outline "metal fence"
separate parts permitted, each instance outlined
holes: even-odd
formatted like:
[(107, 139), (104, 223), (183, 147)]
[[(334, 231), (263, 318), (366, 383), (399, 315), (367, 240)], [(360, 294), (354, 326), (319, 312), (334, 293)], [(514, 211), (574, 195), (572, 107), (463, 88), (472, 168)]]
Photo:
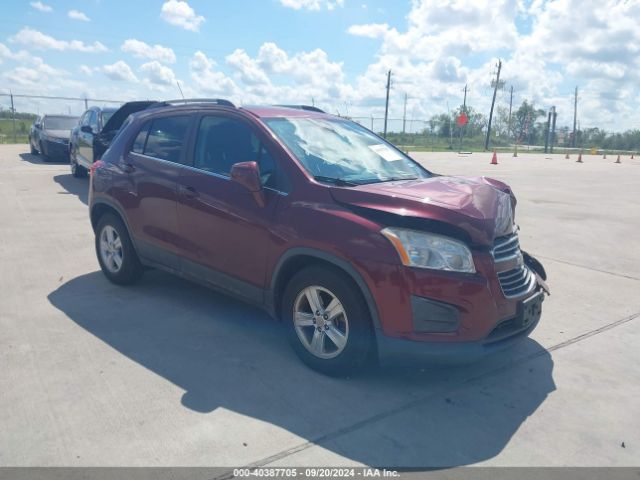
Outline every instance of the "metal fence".
[(26, 113), (34, 115), (49, 114), (80, 115), (91, 106), (98, 106), (119, 105), (126, 102), (121, 100), (100, 99), (84, 97), (68, 97), (24, 94), (0, 93), (0, 130), (0, 143), (25, 141), (33, 118), (22, 114)]

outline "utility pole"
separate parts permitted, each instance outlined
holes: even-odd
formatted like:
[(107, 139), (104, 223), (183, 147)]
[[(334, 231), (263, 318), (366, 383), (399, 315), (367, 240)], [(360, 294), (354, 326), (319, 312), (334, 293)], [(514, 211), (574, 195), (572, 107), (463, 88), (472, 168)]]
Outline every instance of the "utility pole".
[(11, 109), (12, 115), (13, 135), (13, 139), (14, 143), (17, 143), (16, 133), (15, 116), (14, 100), (13, 97), (12, 93), (10, 90)]
[(493, 97), (488, 121), (487, 132), (485, 142), (485, 150), (489, 150), (489, 144), (491, 129), (492, 119), (496, 96), (499, 83), (501, 68), (502, 64), (500, 59), (498, 62), (498, 67), (495, 84), (494, 89)]
[(404, 137), (404, 135), (406, 131), (406, 117), (407, 99), (407, 95), (405, 92), (404, 97), (404, 101), (403, 116), (403, 120), (402, 133)]
[(386, 94), (385, 111), (383, 136), (386, 140), (387, 132), (388, 111), (389, 103), (389, 96), (391, 81), (391, 70), (389, 70), (387, 75)]
[(573, 128), (572, 147), (575, 148), (576, 146), (576, 139), (577, 133), (576, 129), (577, 117), (577, 110), (578, 92), (578, 88), (576, 85), (575, 89), (574, 104), (574, 111)]
[[(464, 130), (466, 130), (466, 124), (460, 126), (459, 145), (459, 152), (463, 151), (462, 150), (462, 139)], [(467, 84), (465, 84), (464, 91), (463, 104), (462, 111), (466, 116), (466, 106), (467, 88)]]
[(511, 120), (512, 112), (513, 92), (513, 85), (511, 85), (510, 90), (510, 101), (509, 105), (508, 124), (507, 129), (508, 137), (510, 137), (511, 133)]
[(554, 105), (552, 108), (553, 113), (552, 120), (551, 132), (550, 137), (550, 153), (553, 153), (555, 138), (556, 123), (557, 115), (556, 108)]
[(548, 114), (548, 118), (547, 122), (545, 126), (545, 142), (544, 153), (548, 153), (549, 140), (551, 121), (553, 113), (553, 107), (549, 110)]
[(85, 107), (85, 111), (88, 110), (88, 100), (85, 96), (84, 101)]

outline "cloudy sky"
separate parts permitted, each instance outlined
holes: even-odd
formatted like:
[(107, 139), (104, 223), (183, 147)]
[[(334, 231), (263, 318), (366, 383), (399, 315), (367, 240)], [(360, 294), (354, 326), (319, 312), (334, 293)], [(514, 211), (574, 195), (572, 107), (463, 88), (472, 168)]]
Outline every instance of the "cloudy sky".
[[(0, 93), (76, 96), (102, 99), (179, 98), (178, 81), (188, 97), (226, 97), (240, 104), (271, 103), (314, 103), (331, 112), (359, 116), (383, 115), (386, 72), (392, 69), (391, 117), (402, 117), (404, 95), (408, 98), (407, 117), (421, 120), (461, 104), (463, 86), (469, 84), (468, 104), (486, 114), (491, 98), (490, 83), (498, 58), (503, 59), (502, 78), (507, 83), (498, 96), (498, 105), (508, 106), (510, 85), (514, 87), (514, 104), (527, 98), (541, 108), (557, 107), (559, 125), (571, 125), (574, 87), (579, 86), (579, 120), (582, 127), (599, 126), (608, 130), (638, 129), (637, 112), (640, 102), (640, 0), (603, 1), (445, 0), (148, 0), (142, 1), (102, 0), (7, 1), (0, 22)], [(82, 110), (82, 103), (19, 100), (18, 109)], [(0, 105), (6, 108), (9, 100), (0, 96)]]

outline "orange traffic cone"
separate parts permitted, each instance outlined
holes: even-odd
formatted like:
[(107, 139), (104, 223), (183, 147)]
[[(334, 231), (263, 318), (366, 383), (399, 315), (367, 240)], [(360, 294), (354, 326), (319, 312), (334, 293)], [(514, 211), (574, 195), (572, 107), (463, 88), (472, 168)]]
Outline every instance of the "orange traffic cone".
[(495, 165), (499, 164), (498, 163), (497, 158), (496, 151), (494, 148), (493, 153), (493, 155), (490, 164)]
[(619, 154), (618, 153), (617, 159), (614, 163), (620, 164), (621, 163), (621, 159)]
[(576, 163), (583, 163), (582, 158), (582, 151), (580, 151)]

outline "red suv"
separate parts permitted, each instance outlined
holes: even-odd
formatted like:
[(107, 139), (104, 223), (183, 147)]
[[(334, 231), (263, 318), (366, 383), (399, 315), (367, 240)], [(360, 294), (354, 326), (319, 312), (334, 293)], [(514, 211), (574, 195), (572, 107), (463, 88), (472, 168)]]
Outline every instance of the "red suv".
[(158, 268), (205, 284), (259, 306), (284, 323), (294, 350), (308, 366), (330, 375), (347, 376), (374, 358), (382, 364), (420, 364), (447, 361), (472, 361), (528, 335), (538, 323), (546, 286), (543, 265), (520, 249), (514, 217), (515, 198), (507, 185), (494, 179), (442, 176), (428, 171), (392, 145), (357, 123), (306, 106), (237, 107), (225, 100), (167, 102), (129, 117), (100, 161), (93, 163), (90, 192), (90, 211), (98, 260), (109, 281), (129, 285), (141, 276), (145, 267)]

